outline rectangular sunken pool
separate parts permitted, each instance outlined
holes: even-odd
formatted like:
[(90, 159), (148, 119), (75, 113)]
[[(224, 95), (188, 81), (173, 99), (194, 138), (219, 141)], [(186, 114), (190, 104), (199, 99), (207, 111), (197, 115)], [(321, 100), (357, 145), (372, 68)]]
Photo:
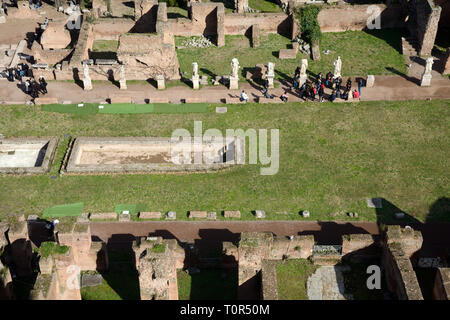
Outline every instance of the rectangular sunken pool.
[(46, 138), (22, 137), (20, 138), (6, 138), (0, 139), (0, 173), (13, 174), (40, 174), (48, 172), (56, 150), (58, 139), (56, 138)]
[(219, 140), (208, 142), (198, 142), (191, 138), (176, 140), (165, 137), (111, 137), (107, 138), (91, 137), (77, 137), (74, 142), (65, 169), (67, 173), (78, 173), (82, 174), (99, 173), (128, 173), (202, 171), (208, 171), (217, 170), (239, 164), (245, 164), (245, 139), (238, 137), (229, 137)]

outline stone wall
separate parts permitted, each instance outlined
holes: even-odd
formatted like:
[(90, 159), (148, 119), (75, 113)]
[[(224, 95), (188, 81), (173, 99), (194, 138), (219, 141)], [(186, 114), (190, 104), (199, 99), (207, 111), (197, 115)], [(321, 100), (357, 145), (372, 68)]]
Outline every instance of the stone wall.
[(368, 247), (374, 243), (373, 236), (370, 234), (351, 234), (349, 235), (344, 235), (342, 238), (342, 255), (345, 255), (354, 251), (355, 251)]
[(164, 240), (160, 237), (157, 237), (156, 240), (148, 240), (144, 237), (134, 243), (133, 248), (136, 259), (136, 266), (139, 273), (139, 280), (141, 296), (141, 300), (178, 300), (177, 269), (184, 267), (184, 250), (177, 243), (176, 239)]
[(83, 21), (80, 31), (77, 43), (70, 62), (70, 66), (77, 68), (81, 67), (83, 60), (87, 60), (89, 57), (89, 50), (92, 48), (94, 39), (93, 25), (86, 21)]
[(258, 25), (261, 34), (279, 33), (289, 35), (291, 34), (291, 23), (287, 14), (283, 13), (247, 13), (243, 14), (233, 13), (229, 13), (225, 15), (224, 22), (225, 35), (239, 35), (250, 34), (252, 25)]
[(430, 55), (434, 45), (441, 13), (442, 9), (440, 6), (435, 6), (432, 0), (412, 0), (414, 5), (415, 11), (413, 14), (416, 15), (411, 20), (414, 25), (409, 29), (415, 31), (414, 35), (417, 35), (417, 39), (419, 44), (419, 55), (424, 56)]
[(94, 40), (118, 40), (121, 34), (130, 32), (133, 28), (135, 24), (133, 20), (121, 18), (107, 18), (103, 19), (98, 19), (97, 22), (93, 26)]
[(73, 50), (74, 49), (64, 49), (48, 50), (44, 50), (41, 46), (40, 44), (35, 41), (32, 46), (31, 51), (32, 49), (32, 54), (37, 63), (45, 63), (51, 66), (56, 65), (54, 64), (60, 63), (70, 55)]
[(423, 298), (416, 274), (411, 263), (411, 255), (421, 247), (422, 243), (422, 238), (420, 233), (409, 228), (403, 229), (398, 226), (389, 226), (386, 236), (386, 241), (383, 245), (382, 258), (382, 264), (385, 271), (387, 286), (390, 291), (395, 293), (399, 300), (423, 300)]
[(276, 267), (279, 261), (275, 260), (263, 260), (261, 267), (261, 296), (263, 300), (278, 300), (278, 295), (277, 278)]
[[(368, 18), (372, 16), (372, 12), (367, 13), (367, 10), (370, 5), (351, 5), (345, 4), (325, 7), (321, 10), (318, 16), (318, 21), (322, 32), (341, 32), (351, 30), (366, 30)], [(400, 5), (392, 5), (388, 7), (383, 4), (377, 4), (381, 11), (380, 18), (381, 28), (401, 28), (405, 26), (405, 22), (406, 14)]]
[(438, 268), (436, 274), (435, 283), (433, 289), (433, 298), (436, 300), (450, 300), (450, 268)]
[(447, 51), (443, 59), (443, 69), (442, 73), (445, 75), (450, 74), (450, 48), (447, 48)]

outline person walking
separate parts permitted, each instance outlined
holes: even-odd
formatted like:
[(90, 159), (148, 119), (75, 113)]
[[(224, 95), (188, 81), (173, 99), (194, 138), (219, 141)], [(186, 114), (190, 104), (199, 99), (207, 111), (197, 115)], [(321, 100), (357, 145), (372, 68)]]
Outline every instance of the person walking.
[(323, 102), (324, 94), (324, 88), (322, 84), (319, 88), (318, 92), (319, 98), (319, 102)]
[(280, 97), (281, 100), (286, 103), (287, 101), (288, 103), (288, 96), (287, 91), (284, 91), (284, 92)]
[(39, 79), (40, 89), (43, 94), (47, 94), (48, 93), (46, 88), (47, 86), (47, 82), (46, 82), (44, 77), (42, 76), (40, 76)]
[(358, 81), (358, 87), (359, 97), (361, 97), (361, 89), (363, 85), (363, 82), (361, 78), (359, 78)]

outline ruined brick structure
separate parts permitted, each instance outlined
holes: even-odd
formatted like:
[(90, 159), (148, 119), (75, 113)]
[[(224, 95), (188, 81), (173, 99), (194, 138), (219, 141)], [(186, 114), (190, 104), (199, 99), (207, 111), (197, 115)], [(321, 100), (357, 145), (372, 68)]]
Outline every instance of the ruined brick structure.
[(421, 233), (410, 228), (402, 228), (399, 226), (389, 226), (383, 246), (382, 259), (382, 263), (385, 270), (387, 285), (389, 290), (395, 293), (399, 300), (423, 300), (423, 297), (411, 259), (412, 255), (421, 248), (423, 239)]
[(141, 300), (178, 300), (177, 269), (184, 267), (184, 249), (180, 247), (175, 239), (165, 240), (159, 237), (154, 240), (148, 240), (144, 237), (134, 243), (133, 248), (136, 258), (136, 267), (139, 273), (139, 280), (141, 296)]

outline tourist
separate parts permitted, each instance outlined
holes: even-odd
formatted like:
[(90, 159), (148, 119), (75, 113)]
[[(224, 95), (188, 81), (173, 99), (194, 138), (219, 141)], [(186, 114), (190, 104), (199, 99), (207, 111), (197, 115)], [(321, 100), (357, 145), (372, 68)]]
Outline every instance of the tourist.
[(352, 86), (352, 82), (350, 78), (347, 80), (346, 86), (346, 90), (348, 91), (351, 91)]
[(300, 88), (300, 97), (301, 99), (305, 99), (306, 101), (305, 95), (306, 97), (306, 91), (307, 87), (306, 82), (305, 83), (304, 82)]
[(311, 86), (310, 93), (310, 97), (312, 101), (315, 101), (315, 96), (317, 92), (316, 88), (313, 86)]
[(244, 101), (249, 102), (249, 98), (245, 91), (243, 89), (240, 96), (240, 101), (242, 102)]
[(330, 101), (333, 102), (334, 102), (334, 99), (335, 101), (337, 94), (336, 96), (336, 92), (337, 91), (333, 90), (331, 96), (330, 97)]
[(361, 97), (361, 89), (363, 85), (363, 82), (361, 78), (359, 78), (357, 84), (358, 82), (358, 87), (359, 97)]
[(288, 103), (288, 96), (287, 91), (284, 91), (284, 92), (280, 97), (281, 100), (286, 103), (287, 101)]
[(46, 223), (45, 227), (48, 231), (49, 235), (49, 237), (53, 237), (54, 231), (54, 230), (56, 226), (59, 222), (59, 220), (57, 219), (52, 218), (52, 221)]
[(344, 91), (344, 92), (341, 97), (346, 101), (348, 100), (348, 91)]
[(35, 99), (39, 97), (39, 91), (40, 87), (38, 83), (35, 81), (33, 81), (31, 85), (31, 95), (33, 99)]
[(30, 89), (31, 85), (29, 80), (27, 79), (24, 84), (25, 92), (27, 94), (31, 93), (30, 92)]
[(353, 92), (353, 98), (356, 99), (360, 98), (359, 92), (355, 89)]
[(40, 75), (39, 79), (40, 89), (43, 94), (47, 94), (47, 88), (46, 90), (47, 84), (47, 83), (42, 75), (41, 77)]
[(8, 79), (10, 82), (14, 82), (14, 74), (12, 70), (13, 69), (7, 69), (7, 75)]
[(324, 94), (324, 86), (322, 85), (320, 85), (318, 92), (319, 98), (319, 102), (323, 102)]
[(341, 98), (341, 92), (342, 91), (338, 90), (336, 92), (336, 98)]
[(332, 81), (332, 73), (330, 72), (328, 72), (326, 76), (325, 85), (326, 85), (328, 89), (329, 88), (333, 85), (331, 85)]

